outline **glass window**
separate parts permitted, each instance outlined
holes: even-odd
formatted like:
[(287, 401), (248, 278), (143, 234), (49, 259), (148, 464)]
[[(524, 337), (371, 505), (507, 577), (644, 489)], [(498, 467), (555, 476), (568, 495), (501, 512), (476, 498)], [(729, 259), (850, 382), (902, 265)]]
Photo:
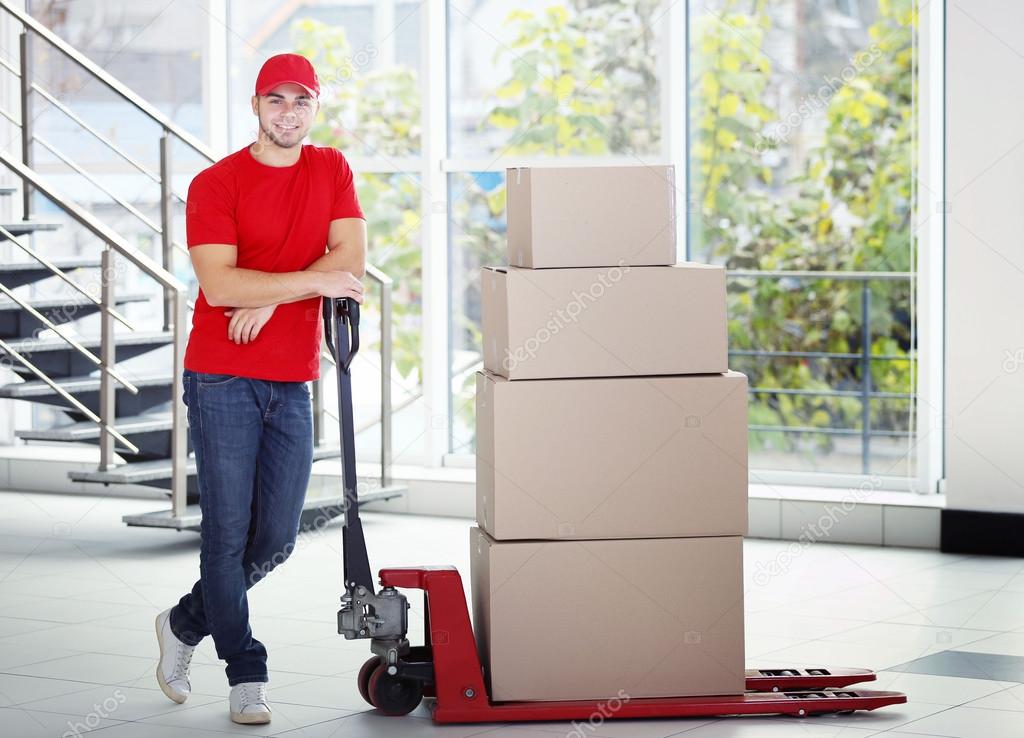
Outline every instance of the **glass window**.
[(411, 156), (420, 152), (419, 57), (419, 3), (407, 2), (321, 3), (295, 2), (282, 11), (280, 2), (233, 0), (230, 5), (229, 74), (232, 149), (238, 149), (256, 138), (256, 120), (251, 109), (252, 87), (261, 64), (270, 56), (284, 52), (302, 53), (314, 63), (321, 83), (321, 112), (312, 139), (317, 144), (338, 146), (349, 156)]
[(456, 163), (461, 159), (482, 159), (483, 170), (453, 171), (449, 177), (449, 213), (451, 453), (473, 454), (475, 373), (481, 367), (479, 267), (505, 263), (505, 184), (503, 156), (513, 160), (531, 156), (556, 157), (618, 156), (626, 163), (636, 163), (635, 155), (658, 155), (662, 151), (659, 62), (664, 42), (666, 3), (656, 0), (575, 0), (571, 2), (534, 2), (510, 5), (454, 0), (448, 6), (449, 69), (449, 153)]
[[(393, 461), (397, 464), (422, 463), (423, 444), (421, 343), (422, 329), (421, 197), (418, 164), (406, 172), (396, 158), (420, 155), (419, 2), (298, 2), (285, 6), (275, 0), (232, 1), (229, 6), (229, 78), (232, 149), (238, 150), (256, 137), (256, 119), (251, 110), (252, 87), (260, 67), (267, 57), (284, 52), (301, 53), (314, 63), (321, 85), (321, 108), (308, 139), (314, 144), (341, 149), (354, 166), (357, 190), (367, 221), (369, 241), (368, 262), (392, 280), (392, 347)], [(360, 460), (376, 459), (379, 452), (379, 373), (379, 287), (369, 275), (363, 280), (370, 295), (364, 315), (365, 331), (359, 371), (366, 384), (354, 407)], [(337, 403), (332, 384), (325, 382), (325, 407), (332, 408)], [(326, 424), (327, 437), (337, 438), (336, 424)]]
[[(731, 366), (750, 376), (751, 468), (903, 475), (914, 474), (915, 356), (914, 206), (917, 61), (916, 52), (916, 8), (914, 0), (774, 1), (689, 0), (689, 259), (725, 264), (730, 270), (729, 295)], [(837, 272), (828, 276), (806, 275), (807, 271)]]
[(528, 154), (555, 156), (659, 153), (661, 144), (659, 73), (665, 5), (661, 0), (570, 0), (507, 4), (469, 0), (453, 0), (448, 7), (449, 41), (449, 104), (451, 156), (460, 158)]

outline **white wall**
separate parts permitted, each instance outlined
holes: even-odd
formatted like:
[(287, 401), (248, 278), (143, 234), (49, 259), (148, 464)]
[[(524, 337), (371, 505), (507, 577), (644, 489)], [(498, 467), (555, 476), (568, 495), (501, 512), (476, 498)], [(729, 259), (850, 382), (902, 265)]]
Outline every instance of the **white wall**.
[(947, 311), (946, 362), (946, 467), (948, 508), (1024, 513), (1024, 3), (995, 0), (947, 3), (947, 136), (946, 307)]

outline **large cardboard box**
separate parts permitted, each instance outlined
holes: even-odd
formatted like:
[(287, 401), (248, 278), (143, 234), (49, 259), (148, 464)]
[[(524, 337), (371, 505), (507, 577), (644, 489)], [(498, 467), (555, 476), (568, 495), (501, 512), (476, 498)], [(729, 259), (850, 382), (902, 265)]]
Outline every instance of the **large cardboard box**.
[(674, 170), (669, 164), (648, 166), (511, 168), (507, 170), (507, 238), (510, 265), (530, 268), (635, 265), (668, 265), (676, 262), (676, 227)]
[(511, 267), (484, 267), (481, 274), (484, 368), (509, 379), (722, 373), (728, 370), (727, 350), (725, 270), (721, 267), (694, 263), (682, 263), (670, 266), (553, 269), (537, 270)]
[(747, 533), (747, 380), (743, 374), (539, 380), (514, 383), (494, 374), (479, 372), (476, 389), (476, 484), (478, 525), (496, 539), (579, 539), (741, 535)]
[(475, 527), (471, 531), (471, 568), (475, 635), (491, 697), (495, 701), (595, 699), (740, 694), (745, 689), (742, 562), (742, 537), (569, 541), (498, 542)]

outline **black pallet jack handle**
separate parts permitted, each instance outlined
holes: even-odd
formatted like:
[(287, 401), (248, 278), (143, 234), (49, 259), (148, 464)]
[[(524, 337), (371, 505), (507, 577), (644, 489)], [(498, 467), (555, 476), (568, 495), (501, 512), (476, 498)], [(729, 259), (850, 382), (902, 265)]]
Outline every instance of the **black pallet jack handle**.
[(346, 589), (363, 586), (371, 593), (375, 591), (359, 512), (357, 485), (351, 378), (351, 364), (359, 348), (359, 303), (352, 298), (323, 298), (324, 333), (326, 342), (337, 366), (338, 412), (340, 427), (342, 474), (344, 498), (343, 547), (343, 567)]

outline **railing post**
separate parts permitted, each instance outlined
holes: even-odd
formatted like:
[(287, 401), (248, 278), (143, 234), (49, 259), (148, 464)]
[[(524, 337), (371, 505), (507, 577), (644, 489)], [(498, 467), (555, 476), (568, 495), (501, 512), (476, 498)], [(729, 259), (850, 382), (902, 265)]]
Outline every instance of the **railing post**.
[(870, 413), (871, 379), (871, 337), (870, 314), (870, 284), (865, 278), (862, 282), (861, 328), (861, 372), (862, 376), (861, 389), (862, 413), (862, 474), (870, 474), (870, 443), (871, 421)]
[(116, 410), (115, 393), (111, 372), (116, 362), (116, 351), (114, 332), (114, 320), (109, 308), (114, 304), (114, 285), (115, 279), (114, 254), (109, 245), (105, 245), (101, 257), (101, 333), (100, 362), (100, 469), (106, 471), (114, 465), (114, 436), (109, 432), (114, 422)]
[[(160, 207), (162, 250), (162, 265), (165, 270), (173, 274), (173, 222), (172, 199), (171, 164), (170, 137), (169, 133), (165, 128), (160, 139)], [(164, 330), (170, 330), (173, 320), (173, 304), (175, 299), (170, 290), (164, 288)]]
[(187, 448), (187, 423), (183, 395), (182, 369), (186, 345), (186, 314), (187, 309), (186, 294), (184, 290), (171, 290), (171, 296), (174, 364), (172, 372), (171, 397), (172, 428), (171, 449), (172, 474), (170, 491), (171, 495), (172, 515), (180, 518), (185, 514), (187, 505), (188, 478), (186, 466)]
[(389, 487), (391, 479), (391, 457), (392, 453), (391, 440), (392, 409), (390, 376), (392, 359), (392, 322), (391, 281), (381, 282), (380, 323), (381, 342), (380, 359), (381, 406), (381, 475), (380, 480), (382, 488)]
[[(33, 168), (33, 160), (32, 143), (33, 139), (32, 86), (32, 59), (31, 54), (32, 48), (30, 32), (26, 29), (21, 32), (19, 41), (20, 65), (20, 107), (22, 163), (29, 168)], [(26, 221), (32, 217), (32, 186), (22, 179), (23, 217)]]

